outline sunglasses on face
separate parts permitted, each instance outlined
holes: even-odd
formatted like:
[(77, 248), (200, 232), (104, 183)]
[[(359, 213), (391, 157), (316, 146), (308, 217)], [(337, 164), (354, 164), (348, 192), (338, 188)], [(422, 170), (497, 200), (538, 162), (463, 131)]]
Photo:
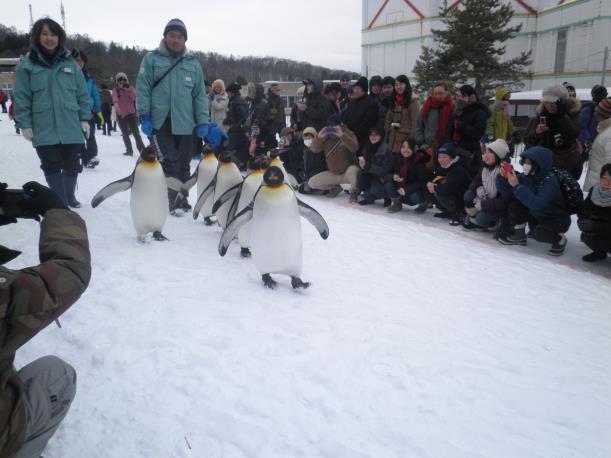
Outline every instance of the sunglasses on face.
[(124, 78), (118, 78), (117, 82), (118, 81), (126, 81), (126, 79)]

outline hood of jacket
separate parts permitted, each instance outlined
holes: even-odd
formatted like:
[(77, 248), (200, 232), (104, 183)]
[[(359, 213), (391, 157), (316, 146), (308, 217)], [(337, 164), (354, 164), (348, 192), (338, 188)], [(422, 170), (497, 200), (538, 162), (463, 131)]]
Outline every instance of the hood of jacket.
[(548, 175), (551, 171), (553, 166), (553, 152), (549, 149), (544, 147), (536, 146), (526, 149), (521, 155), (522, 158), (528, 159), (537, 164), (539, 170), (536, 176), (540, 177), (544, 177)]
[[(567, 112), (573, 115), (577, 114), (581, 111), (582, 105), (578, 99), (570, 98), (565, 100)], [(538, 115), (544, 112), (544, 107), (543, 102), (537, 106), (536, 111)]]
[(512, 92), (507, 88), (503, 87), (500, 88), (497, 88), (495, 92), (495, 100), (499, 101), (501, 100), (509, 94)]
[(162, 55), (170, 57), (180, 56), (184, 56), (188, 54), (186, 46), (180, 54), (175, 54), (170, 51), (167, 47), (164, 40), (163, 37), (160, 41), (159, 47), (157, 48), (157, 52)]
[(47, 60), (45, 54), (40, 51), (39, 47), (35, 45), (30, 45), (28, 52), (25, 57), (32, 61), (33, 63), (49, 67), (51, 67), (61, 60), (71, 57), (71, 51), (64, 47), (57, 49), (53, 56), (53, 60), (50, 62)]

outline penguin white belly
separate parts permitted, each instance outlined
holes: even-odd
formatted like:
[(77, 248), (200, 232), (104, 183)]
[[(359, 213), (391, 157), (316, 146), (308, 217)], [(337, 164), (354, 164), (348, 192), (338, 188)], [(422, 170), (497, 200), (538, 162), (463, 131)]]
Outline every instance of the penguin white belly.
[[(237, 205), (236, 214), (237, 214), (249, 205), (263, 181), (263, 171), (254, 171), (245, 180), (241, 191), (240, 198)], [(249, 222), (242, 227), (238, 233), (238, 238), (242, 248), (250, 248), (250, 234), (251, 230), (250, 227), (251, 223)]]
[(131, 208), (132, 220), (138, 236), (143, 236), (150, 232), (158, 231), (162, 231), (168, 215), (168, 197), (166, 180), (161, 165), (157, 162), (150, 164), (142, 161), (136, 168), (134, 175), (131, 191)]
[(292, 190), (287, 186), (282, 186), (278, 188), (262, 187), (258, 194), (254, 204), (250, 238), (253, 261), (261, 274), (282, 274), (300, 277), (302, 270), (302, 238), (300, 217), (295, 196)]
[[(218, 165), (218, 161), (215, 156), (211, 154), (204, 157), (200, 162), (198, 167), (197, 184), (197, 199), (207, 187), (213, 179), (216, 173)], [(199, 213), (204, 217), (208, 217), (212, 215), (213, 199), (207, 199)]]
[[(226, 191), (242, 181), (243, 179), (237, 166), (232, 162), (230, 163), (224, 163), (220, 165), (217, 174), (217, 179), (214, 192), (213, 203)], [(216, 214), (218, 222), (222, 229), (226, 228), (228, 214), (232, 203), (232, 198), (226, 202), (217, 210)]]

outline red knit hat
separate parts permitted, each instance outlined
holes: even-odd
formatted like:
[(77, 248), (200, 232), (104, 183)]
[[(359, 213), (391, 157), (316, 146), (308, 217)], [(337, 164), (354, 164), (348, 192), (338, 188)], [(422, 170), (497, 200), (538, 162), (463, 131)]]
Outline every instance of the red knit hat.
[(597, 105), (595, 109), (595, 113), (596, 117), (599, 122), (607, 119), (611, 118), (611, 98), (605, 98)]

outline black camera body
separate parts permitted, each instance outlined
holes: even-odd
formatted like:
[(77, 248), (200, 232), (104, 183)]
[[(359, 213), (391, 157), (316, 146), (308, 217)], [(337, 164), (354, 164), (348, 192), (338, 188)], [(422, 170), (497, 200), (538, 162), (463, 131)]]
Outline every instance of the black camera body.
[(36, 218), (36, 215), (26, 211), (21, 204), (24, 200), (30, 199), (32, 196), (27, 192), (21, 189), (0, 189), (0, 217), (15, 218), (23, 218), (32, 219)]

